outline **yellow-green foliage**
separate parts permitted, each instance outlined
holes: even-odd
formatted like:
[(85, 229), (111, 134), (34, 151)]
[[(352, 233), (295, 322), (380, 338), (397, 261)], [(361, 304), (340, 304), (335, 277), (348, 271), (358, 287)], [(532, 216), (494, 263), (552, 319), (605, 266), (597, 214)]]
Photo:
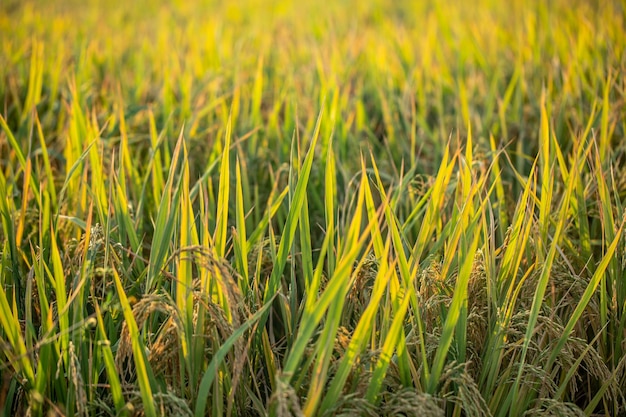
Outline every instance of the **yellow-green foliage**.
[(196, 416), (535, 416), (626, 415), (626, 256), (623, 233), (626, 196), (626, 6), (620, 1), (373, 0), (329, 2), (268, 0), (208, 1), (4, 0), (0, 6), (0, 416)]

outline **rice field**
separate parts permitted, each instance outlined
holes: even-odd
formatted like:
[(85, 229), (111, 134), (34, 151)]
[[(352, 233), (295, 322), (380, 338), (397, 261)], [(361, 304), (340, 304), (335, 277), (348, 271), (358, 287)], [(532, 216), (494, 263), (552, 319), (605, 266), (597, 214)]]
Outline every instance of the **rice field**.
[(0, 417), (19, 416), (278, 416), (444, 416), (449, 417), (626, 416), (626, 28), (626, 4), (618, 0), (476, 0), (340, 0), (326, 4), (312, 0), (162, 1), (2, 0), (0, 8)]

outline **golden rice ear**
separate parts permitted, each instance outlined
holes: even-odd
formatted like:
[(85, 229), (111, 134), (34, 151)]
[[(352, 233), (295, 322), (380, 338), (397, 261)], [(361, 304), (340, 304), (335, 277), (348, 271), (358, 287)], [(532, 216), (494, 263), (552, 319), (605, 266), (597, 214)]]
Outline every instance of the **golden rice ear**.
[(554, 399), (542, 398), (535, 401), (536, 404), (530, 409), (524, 413), (524, 417), (582, 417), (586, 416), (583, 410), (575, 404)]
[(441, 380), (442, 387), (439, 391), (441, 395), (446, 401), (450, 401), (461, 408), (467, 417), (483, 417), (492, 415), (487, 403), (483, 397), (477, 384), (468, 371), (469, 363), (463, 363), (459, 364), (452, 362), (445, 367)]
[(475, 257), (468, 285), (468, 314), (467, 321), (468, 361), (470, 365), (468, 370), (474, 378), (478, 378), (479, 373), (482, 368), (481, 357), (488, 336), (489, 328), (489, 311), (488, 288), (489, 283), (487, 279), (484, 262), (484, 257), (482, 251), (478, 250)]
[[(585, 401), (590, 401), (600, 387), (604, 386), (605, 392), (604, 397), (609, 401), (619, 402), (623, 397), (623, 389), (618, 376), (619, 366), (612, 372), (600, 355), (594, 343), (572, 336), (567, 341), (556, 357), (553, 367), (558, 376), (562, 376), (570, 372), (574, 367), (575, 371), (568, 383), (568, 391), (584, 393), (588, 396)], [(530, 383), (534, 381), (542, 381), (541, 390), (542, 398), (554, 398), (559, 388), (560, 381), (547, 374), (543, 365), (547, 362), (549, 354), (553, 351), (560, 335), (563, 335), (564, 327), (558, 316), (553, 314), (549, 316), (539, 315), (537, 322), (537, 328), (542, 330), (535, 332), (529, 346), (527, 360), (522, 371), (522, 378)], [(529, 315), (529, 311), (523, 311), (512, 316), (510, 325), (506, 330), (506, 339), (503, 361), (512, 361), (519, 353)]]
[[(147, 358), (156, 376), (164, 377), (167, 385), (173, 389), (180, 385), (177, 376), (179, 372), (180, 351), (184, 334), (184, 328), (181, 321), (179, 312), (173, 300), (166, 294), (147, 295), (133, 305), (133, 312), (138, 328), (142, 327), (154, 313), (162, 314), (159, 331), (146, 339)], [(199, 290), (194, 290), (193, 297), (193, 323), (195, 329), (201, 305), (205, 316), (202, 337), (209, 335), (220, 345), (226, 341), (232, 334), (234, 328), (219, 305), (207, 300), (206, 294)], [(115, 359), (116, 366), (123, 382), (134, 386), (136, 376), (134, 366), (130, 334), (125, 323), (123, 323), (119, 345)], [(235, 344), (234, 357), (243, 355), (245, 350), (245, 341), (240, 340)], [(243, 361), (233, 361), (235, 368), (234, 376), (240, 374), (244, 365)], [(211, 354), (213, 347), (209, 346), (207, 354)]]
[(374, 252), (368, 252), (364, 261), (360, 266), (353, 284), (350, 288), (342, 316), (344, 325), (350, 328), (354, 328), (358, 322), (363, 312), (368, 305), (371, 297), (372, 288), (379, 268), (379, 263)]
[(360, 393), (355, 393), (344, 396), (341, 396), (338, 402), (333, 407), (328, 409), (321, 417), (349, 417), (353, 416), (374, 417), (378, 417), (382, 415), (379, 409), (374, 405), (365, 399), (364, 395)]
[[(184, 398), (180, 398), (170, 391), (166, 392), (153, 393), (153, 399), (157, 417), (193, 417), (193, 413)], [(126, 407), (133, 417), (145, 417), (146, 415), (140, 392), (138, 391), (133, 391), (129, 393), (129, 400)]]
[(278, 417), (304, 417), (304, 414), (301, 408), (300, 401), (300, 397), (293, 387), (289, 384), (284, 382), (280, 373), (275, 377), (276, 385), (275, 389), (270, 398), (268, 405), (269, 414)]
[(82, 377), (80, 361), (76, 353), (76, 348), (73, 342), (69, 342), (68, 353), (69, 361), (68, 378), (74, 389), (76, 413), (78, 415), (87, 415), (89, 410), (89, 401), (87, 397), (85, 383)]
[(440, 399), (434, 397), (428, 394), (422, 393), (412, 389), (403, 388), (393, 392), (386, 392), (384, 395), (384, 402), (379, 415), (388, 416), (398, 416), (400, 415), (408, 417), (444, 417), (445, 413), (442, 407), (444, 402)]
[[(172, 376), (179, 374), (175, 371), (178, 359), (180, 339), (183, 335), (183, 328), (178, 311), (170, 297), (164, 294), (153, 294), (144, 297), (133, 305), (132, 311), (138, 328), (141, 329), (152, 314), (157, 312), (163, 314), (164, 318), (160, 331), (151, 339), (146, 340), (146, 347), (148, 360), (155, 371), (163, 372), (167, 370), (172, 372)], [(116, 367), (123, 383), (134, 385), (136, 374), (134, 365), (130, 333), (125, 321), (122, 326), (118, 350), (115, 357)], [(160, 357), (156, 354), (165, 355)]]

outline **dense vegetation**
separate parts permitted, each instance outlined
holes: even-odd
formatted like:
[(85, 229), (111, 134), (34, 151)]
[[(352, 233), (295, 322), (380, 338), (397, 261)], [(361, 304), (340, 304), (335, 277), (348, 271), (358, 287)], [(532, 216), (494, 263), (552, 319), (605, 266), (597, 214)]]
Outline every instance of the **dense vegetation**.
[(626, 9), (622, 1), (385, 1), (381, 0), (332, 2), (268, 0), (155, 2), (151, 1), (5, 0), (0, 5), (0, 415), (5, 416), (301, 416), (626, 416), (626, 248), (624, 232), (626, 193)]

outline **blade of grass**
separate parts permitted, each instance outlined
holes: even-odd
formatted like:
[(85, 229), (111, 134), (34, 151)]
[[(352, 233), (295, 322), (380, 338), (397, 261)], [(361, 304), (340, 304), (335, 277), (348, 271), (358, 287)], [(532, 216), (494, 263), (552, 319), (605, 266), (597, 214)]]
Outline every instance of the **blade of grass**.
[(154, 383), (154, 375), (146, 357), (144, 344), (142, 343), (138, 327), (133, 314), (132, 308), (124, 290), (121, 280), (116, 270), (112, 269), (114, 282), (122, 309), (125, 322), (128, 329), (131, 340), (133, 356), (144, 412), (147, 417), (157, 417), (153, 394), (156, 387)]
[(371, 404), (376, 404), (378, 401), (382, 384), (391, 360), (393, 352), (397, 349), (405, 319), (406, 314), (411, 300), (411, 294), (415, 289), (409, 288), (407, 293), (403, 294), (401, 303), (396, 312), (390, 328), (381, 349), (378, 360), (375, 366), (365, 397)]
[(100, 308), (98, 303), (94, 303), (94, 308), (96, 316), (98, 332), (100, 339), (98, 343), (102, 353), (111, 394), (116, 412), (121, 416), (125, 416), (128, 414), (125, 409), (125, 402), (119, 377), (111, 347), (111, 344), (107, 337), (105, 325)]
[(230, 183), (230, 147), (232, 126), (232, 120), (230, 116), (226, 125), (226, 132), (224, 138), (223, 152), (221, 157), (219, 183), (217, 208), (216, 219), (216, 227), (214, 239), (215, 245), (215, 250), (218, 257), (223, 258), (226, 252), (226, 242), (228, 222), (228, 211)]
[(150, 254), (148, 269), (145, 282), (145, 288), (144, 292), (148, 293), (159, 286), (161, 270), (164, 266), (173, 234), (181, 187), (178, 183), (172, 196), (172, 192), (183, 143), (183, 130), (182, 128), (173, 154), (168, 177), (161, 199), (158, 210), (154, 228), (154, 232)]
[(283, 273), (289, 253), (291, 249), (297, 228), (297, 220), (301, 212), (315, 152), (315, 146), (318, 140), (321, 122), (321, 112), (318, 116), (308, 151), (303, 164), (294, 193), (288, 215), (278, 249), (277, 258), (267, 285), (265, 289), (264, 300), (265, 302), (277, 292), (280, 279)]
[[(388, 237), (382, 255), (379, 259), (379, 268), (377, 272), (370, 300), (357, 325), (353, 333), (349, 344), (340, 362), (336, 372), (331, 382), (320, 407), (319, 414), (322, 415), (338, 401), (343, 391), (351, 371), (360, 355), (367, 346), (367, 342), (374, 330), (374, 324), (375, 317), (381, 305), (381, 301), (385, 293), (389, 280), (395, 272), (395, 263), (390, 265), (387, 261), (391, 246), (391, 242)], [(371, 232), (374, 233), (374, 227)]]
[(208, 401), (211, 387), (214, 381), (218, 376), (218, 371), (228, 353), (232, 348), (238, 339), (242, 337), (244, 333), (258, 322), (268, 311), (272, 304), (274, 297), (272, 297), (267, 303), (245, 322), (225, 341), (214, 355), (201, 380), (197, 398), (195, 403), (194, 414), (197, 417), (202, 417), (205, 415), (206, 405)]
[[(552, 238), (552, 242), (546, 257), (542, 261), (542, 267), (541, 274), (538, 281), (531, 308), (526, 333), (524, 338), (517, 376), (514, 384), (507, 398), (510, 409), (510, 416), (515, 417), (524, 411), (520, 407), (520, 403), (516, 401), (524, 368), (524, 365), (531, 339), (533, 335), (548, 283), (551, 275), (552, 265), (553, 265), (559, 242), (567, 221), (567, 214), (572, 193), (576, 178), (576, 175), (570, 175), (560, 209), (558, 213), (556, 229)], [(548, 195), (541, 198), (547, 200), (552, 200), (552, 195)], [(547, 191), (542, 188), (542, 194)]]

